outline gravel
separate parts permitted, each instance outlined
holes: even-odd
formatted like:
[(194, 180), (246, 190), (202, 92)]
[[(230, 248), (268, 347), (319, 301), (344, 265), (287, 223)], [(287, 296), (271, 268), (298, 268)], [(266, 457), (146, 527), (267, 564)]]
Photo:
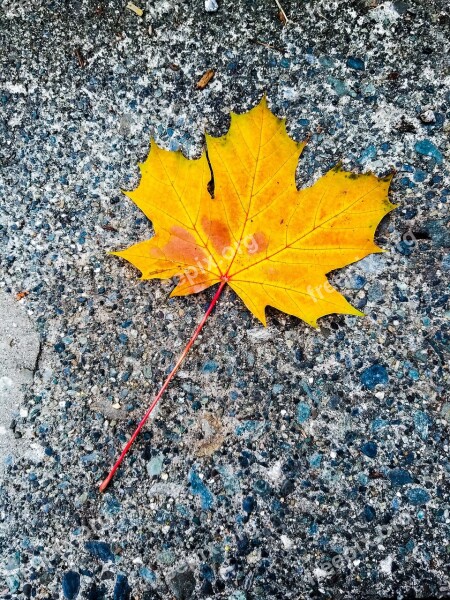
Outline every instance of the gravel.
[[(211, 597), (234, 600), (307, 598), (436, 597), (448, 595), (449, 521), (449, 254), (449, 10), (445, 1), (280, 2), (289, 22), (284, 24), (275, 1), (219, 2), (217, 12), (205, 11), (205, 2), (134, 1), (134, 9), (124, 1), (5, 1), (0, 19), (0, 249), (2, 294), (28, 314), (43, 347), (14, 424), (14, 434), (36, 445), (38, 455), (7, 459), (0, 485), (0, 595), (5, 598), (172, 599)], [(231, 291), (226, 292), (152, 421), (106, 494), (100, 496), (96, 489), (205, 310), (213, 291), (169, 300), (170, 282), (140, 282), (134, 269), (107, 253), (151, 236), (151, 224), (119, 190), (135, 188), (151, 137), (162, 147), (195, 157), (201, 154), (204, 130), (216, 136), (227, 131), (230, 110), (241, 112), (254, 106), (264, 92), (274, 113), (286, 117), (290, 135), (299, 140), (311, 135), (298, 167), (298, 186), (308, 186), (340, 160), (347, 169), (384, 175), (395, 170), (391, 200), (400, 206), (379, 227), (376, 240), (386, 251), (330, 275), (330, 280), (366, 317), (323, 317), (320, 332), (269, 308), (268, 329), (263, 329)], [(202, 91), (195, 86), (209, 68), (216, 73)]]

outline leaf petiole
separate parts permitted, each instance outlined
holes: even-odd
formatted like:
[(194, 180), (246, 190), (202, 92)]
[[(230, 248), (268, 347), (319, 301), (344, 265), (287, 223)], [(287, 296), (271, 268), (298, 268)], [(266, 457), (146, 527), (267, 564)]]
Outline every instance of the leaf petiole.
[(113, 478), (115, 473), (121, 464), (127, 453), (147, 421), (152, 412), (159, 402), (164, 392), (167, 388), (170, 382), (178, 370), (183, 361), (202, 329), (219, 298), (228, 280), (227, 276), (224, 276), (215, 294), (204, 315), (184, 349), (177, 362), (167, 377), (159, 391), (147, 410), (145, 414), (122, 451), (119, 457), (107, 476), (99, 487), (99, 491), (104, 492)]

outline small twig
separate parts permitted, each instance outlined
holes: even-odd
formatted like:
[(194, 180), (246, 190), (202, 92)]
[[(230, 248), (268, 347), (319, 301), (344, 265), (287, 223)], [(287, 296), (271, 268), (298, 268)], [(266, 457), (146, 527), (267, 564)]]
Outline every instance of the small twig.
[(320, 17), (329, 22), (330, 22), (330, 18), (329, 20), (320, 10), (317, 6), (314, 9), (314, 10)]
[(74, 54), (77, 60), (80, 67), (80, 68), (84, 68), (87, 64), (87, 61), (79, 47), (78, 47), (74, 49)]
[(215, 70), (213, 69), (208, 69), (203, 75), (196, 85), (196, 89), (203, 90), (214, 77), (215, 75)]
[(275, 0), (276, 5), (277, 5), (282, 16), (286, 25), (287, 25), (288, 22), (290, 22), (290, 18), (289, 20), (284, 10), (279, 1), (280, 0)]
[(281, 48), (276, 47), (261, 41), (256, 38), (252, 39), (251, 41), (254, 43), (270, 49), (274, 50), (283, 54), (285, 53), (285, 50)]

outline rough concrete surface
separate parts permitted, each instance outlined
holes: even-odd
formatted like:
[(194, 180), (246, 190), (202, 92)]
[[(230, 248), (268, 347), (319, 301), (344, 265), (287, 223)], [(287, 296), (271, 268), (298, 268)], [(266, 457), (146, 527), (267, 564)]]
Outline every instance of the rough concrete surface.
[(41, 446), (29, 440), (14, 432), (16, 420), (28, 417), (27, 409), (19, 410), (23, 402), (25, 389), (32, 381), (36, 369), (40, 346), (39, 338), (23, 307), (19, 305), (17, 300), (0, 290), (0, 462), (0, 477), (2, 476), (5, 465), (10, 464), (22, 454), (27, 453), (31, 456), (33, 448), (30, 444), (35, 446), (36, 456), (40, 456)]
[[(449, 11), (446, 1), (280, 1), (289, 21), (285, 25), (274, 0), (219, 1), (217, 11), (207, 12), (203, 0), (119, 2), (115, 1), (5, 0), (0, 12), (0, 234), (1, 286), (9, 298), (27, 290), (21, 302), (42, 341), (42, 356), (15, 418), (14, 435), (38, 444), (40, 455), (7, 462), (0, 488), (0, 593), (4, 598), (173, 599), (423, 598), (448, 596), (449, 522), (449, 222)], [(288, 316), (268, 308), (268, 329), (263, 329), (231, 291), (226, 292), (153, 419), (106, 494), (101, 497), (96, 489), (205, 310), (214, 290), (189, 297), (168, 299), (171, 282), (140, 282), (136, 271), (107, 252), (150, 237), (152, 224), (119, 190), (135, 188), (151, 136), (162, 147), (196, 157), (201, 153), (205, 129), (215, 136), (227, 132), (230, 110), (241, 112), (254, 106), (265, 91), (272, 111), (287, 118), (288, 132), (297, 140), (311, 137), (297, 169), (298, 187), (309, 185), (340, 160), (346, 169), (380, 175), (395, 172), (390, 199), (399, 206), (378, 228), (376, 240), (386, 251), (330, 275), (330, 280), (366, 317), (323, 317), (319, 332)], [(203, 91), (195, 88), (199, 78), (211, 67), (216, 74)]]

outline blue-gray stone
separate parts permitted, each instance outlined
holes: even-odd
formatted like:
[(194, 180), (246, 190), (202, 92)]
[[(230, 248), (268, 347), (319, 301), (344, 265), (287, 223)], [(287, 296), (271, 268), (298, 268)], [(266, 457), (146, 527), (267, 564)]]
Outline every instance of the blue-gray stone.
[(300, 424), (306, 422), (309, 418), (311, 414), (311, 409), (309, 405), (303, 402), (300, 402), (297, 406), (297, 420)]
[(189, 481), (191, 486), (191, 490), (194, 495), (198, 495), (200, 498), (200, 503), (203, 510), (209, 510), (212, 506), (214, 502), (214, 496), (200, 478), (197, 473), (193, 468), (189, 474)]
[(319, 57), (319, 63), (325, 68), (334, 68), (335, 64), (335, 62), (333, 58), (326, 56), (321, 56), (323, 57)]
[(120, 513), (121, 509), (121, 505), (119, 501), (114, 497), (109, 494), (105, 494), (105, 501), (104, 505), (103, 512), (110, 515), (116, 515)]
[(432, 422), (429, 416), (425, 412), (421, 411), (415, 411), (413, 418), (415, 428), (418, 432), (421, 438), (424, 440), (428, 437), (428, 432), (429, 426)]
[(431, 238), (434, 245), (438, 247), (450, 248), (450, 233), (445, 219), (441, 220), (431, 220), (424, 224), (423, 228), (428, 234)]
[(413, 245), (408, 242), (404, 240), (401, 240), (395, 247), (396, 251), (405, 256), (410, 256), (413, 252)]
[(377, 453), (377, 445), (376, 443), (372, 441), (368, 441), (363, 444), (360, 449), (362, 453), (370, 458), (375, 458)]
[(245, 534), (240, 537), (236, 539), (236, 544), (237, 554), (241, 556), (244, 556), (248, 554), (251, 550), (251, 549), (248, 537), (246, 534)]
[[(6, 577), (6, 581), (10, 593), (15, 594), (18, 590), (20, 586), (20, 581), (19, 577), (15, 574)], [(2, 597), (11, 598), (11, 596), (7, 595), (6, 595)]]
[(243, 499), (242, 503), (242, 507), (245, 512), (249, 514), (253, 511), (255, 505), (255, 501), (253, 497), (252, 496), (248, 496)]
[(4, 567), (6, 571), (14, 571), (20, 568), (20, 553), (16, 551), (8, 557), (6, 564)]
[(376, 386), (380, 384), (384, 385), (388, 383), (388, 374), (387, 370), (383, 365), (379, 364), (375, 364), (370, 367), (366, 368), (360, 375), (360, 379), (362, 384), (367, 388), (371, 390), (375, 389)]
[(430, 496), (428, 492), (421, 488), (410, 488), (406, 493), (409, 502), (415, 506), (420, 506), (418, 505), (426, 504), (430, 500)]
[(129, 600), (130, 597), (131, 589), (128, 583), (128, 579), (124, 574), (119, 574), (117, 577), (113, 593), (113, 600)]
[(152, 583), (156, 581), (156, 574), (152, 570), (145, 566), (141, 566), (140, 570), (139, 568), (139, 573), (143, 579)]
[(366, 278), (361, 275), (357, 274), (353, 276), (352, 276), (349, 282), (349, 288), (359, 290), (363, 288), (366, 283)]
[(352, 56), (347, 58), (347, 62), (346, 63), (347, 67), (352, 68), (350, 69), (362, 71), (365, 70), (365, 64), (363, 60), (357, 57)]
[(343, 81), (330, 76), (327, 81), (332, 87), (338, 96), (344, 96), (348, 95), (352, 97), (356, 97), (356, 93), (348, 87), (346, 83)]
[(115, 558), (109, 544), (102, 541), (90, 540), (85, 543), (85, 549), (91, 554), (95, 557), (99, 559), (103, 562), (107, 562), (109, 561), (114, 562)]
[(200, 570), (199, 568), (201, 578), (210, 581), (214, 581), (215, 577), (213, 569), (212, 569), (208, 564), (204, 563), (200, 565)]
[(150, 476), (157, 476), (161, 473), (163, 464), (164, 456), (165, 455), (159, 454), (150, 459), (150, 460), (147, 464), (147, 471)]
[(357, 161), (359, 164), (363, 164), (368, 161), (375, 158), (377, 154), (377, 150), (375, 145), (371, 144), (361, 153)]
[(215, 372), (218, 370), (219, 366), (217, 362), (212, 360), (208, 360), (210, 361), (205, 362), (202, 368), (202, 372), (205, 373), (210, 373)]
[(384, 296), (384, 290), (383, 285), (379, 282), (376, 281), (368, 290), (368, 300), (371, 302), (377, 302), (381, 300)]
[(68, 600), (74, 600), (78, 595), (80, 588), (80, 577), (79, 573), (71, 570), (64, 573), (62, 581), (62, 589), (64, 597)]
[(365, 506), (363, 510), (363, 515), (364, 519), (368, 522), (370, 522), (374, 520), (376, 516), (376, 512), (374, 508), (373, 507), (369, 505), (365, 505)]
[(448, 423), (450, 423), (450, 402), (445, 402), (447, 403), (444, 403), (441, 409), (441, 414), (443, 418), (447, 420)]
[(417, 141), (414, 147), (416, 152), (421, 155), (428, 156), (434, 158), (437, 164), (443, 163), (443, 155), (435, 145), (434, 143), (427, 139)]
[(403, 486), (413, 482), (413, 478), (408, 471), (400, 468), (396, 468), (389, 471), (388, 476), (390, 480), (392, 486), (397, 487)]
[(260, 480), (255, 481), (254, 485), (253, 486), (254, 491), (260, 495), (260, 496), (264, 497), (269, 495), (271, 491), (271, 488), (269, 484), (265, 481), (260, 479)]
[(309, 458), (309, 463), (311, 468), (319, 468), (322, 460), (322, 454), (318, 452), (314, 452)]

